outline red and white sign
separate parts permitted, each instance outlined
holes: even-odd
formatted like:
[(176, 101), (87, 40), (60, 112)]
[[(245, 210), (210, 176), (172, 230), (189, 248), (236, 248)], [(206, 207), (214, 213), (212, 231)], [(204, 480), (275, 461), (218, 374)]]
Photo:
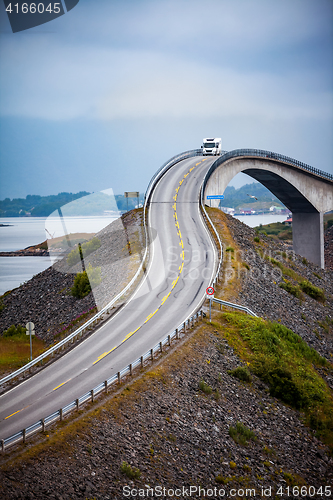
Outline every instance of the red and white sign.
[(214, 295), (215, 290), (214, 289), (213, 287), (208, 287), (206, 290), (207, 295), (211, 296)]

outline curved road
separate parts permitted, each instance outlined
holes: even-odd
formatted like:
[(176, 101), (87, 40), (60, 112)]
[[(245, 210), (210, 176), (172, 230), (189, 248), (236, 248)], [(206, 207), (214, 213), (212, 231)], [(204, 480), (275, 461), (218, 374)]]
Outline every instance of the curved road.
[(150, 260), (145, 279), (124, 307), (92, 335), (61, 358), (32, 377), (23, 382), (0, 397), (0, 439), (4, 439), (43, 418), (72, 401), (110, 377), (138, 358), (164, 338), (197, 309), (214, 275), (217, 257), (214, 245), (200, 214), (199, 195), (203, 177), (215, 158), (192, 157), (179, 162), (164, 174), (155, 187), (151, 197), (149, 213), (149, 226), (152, 239)]

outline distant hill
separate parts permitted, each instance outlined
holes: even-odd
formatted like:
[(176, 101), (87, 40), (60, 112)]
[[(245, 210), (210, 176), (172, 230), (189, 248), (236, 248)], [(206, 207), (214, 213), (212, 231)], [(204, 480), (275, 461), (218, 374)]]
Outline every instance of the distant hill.
[[(231, 185), (227, 187), (224, 193), (224, 198), (225, 199), (221, 200), (220, 206), (232, 208), (239, 208), (249, 204), (254, 206), (252, 208), (258, 208), (262, 205), (266, 206), (268, 205), (272, 205), (284, 207), (284, 205), (265, 187), (262, 184), (253, 182), (255, 183), (247, 184), (237, 189)], [(257, 199), (253, 198), (249, 197), (254, 195)]]
[[(33, 195), (27, 195), (26, 198), (6, 199), (0, 201), (0, 217), (23, 217), (27, 216), (38, 217), (47, 217), (55, 211), (61, 208), (65, 211), (64, 216), (84, 215), (85, 216), (102, 214), (104, 210), (125, 211), (135, 208), (138, 202), (137, 198), (131, 198), (127, 199), (122, 195), (116, 195), (110, 198), (107, 194), (100, 192), (92, 194), (88, 192), (82, 191), (76, 194), (64, 192), (54, 195), (47, 196)], [(140, 193), (139, 203), (143, 203), (144, 195)], [(80, 198), (89, 196), (85, 201), (79, 202)]]
[(91, 194), (84, 191), (76, 194), (64, 192), (56, 195), (45, 196), (33, 195), (27, 195), (26, 198), (18, 198), (11, 200), (7, 198), (4, 200), (0, 201), (0, 217), (17, 217), (30, 215), (35, 217), (46, 216), (50, 215), (51, 213), (64, 205), (82, 197)]

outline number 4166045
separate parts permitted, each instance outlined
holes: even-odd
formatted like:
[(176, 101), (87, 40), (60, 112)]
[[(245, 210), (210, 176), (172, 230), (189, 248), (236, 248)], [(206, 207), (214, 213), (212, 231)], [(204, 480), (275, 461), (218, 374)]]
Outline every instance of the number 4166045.
[(10, 13), (17, 13), (17, 14), (21, 13), (25, 14), (28, 13), (32, 14), (39, 13), (41, 14), (45, 12), (57, 14), (61, 12), (60, 1), (56, 3), (50, 3), (45, 7), (44, 3), (23, 3), (20, 7), (18, 3), (12, 5), (11, 3), (7, 6), (6, 11)]

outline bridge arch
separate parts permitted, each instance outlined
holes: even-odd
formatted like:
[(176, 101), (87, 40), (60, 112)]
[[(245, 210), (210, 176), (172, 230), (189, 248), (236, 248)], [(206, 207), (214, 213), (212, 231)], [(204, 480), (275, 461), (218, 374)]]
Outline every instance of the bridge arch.
[[(259, 150), (236, 150), (224, 154), (213, 163), (205, 178), (203, 193), (207, 204), (207, 195), (222, 194), (233, 177), (238, 173), (243, 172), (267, 187), (293, 214), (293, 248), (295, 252), (305, 257), (319, 266), (324, 267), (324, 247), (323, 214), (333, 209), (333, 176), (290, 158), (272, 152)], [(218, 206), (219, 200), (212, 200), (212, 205)]]

